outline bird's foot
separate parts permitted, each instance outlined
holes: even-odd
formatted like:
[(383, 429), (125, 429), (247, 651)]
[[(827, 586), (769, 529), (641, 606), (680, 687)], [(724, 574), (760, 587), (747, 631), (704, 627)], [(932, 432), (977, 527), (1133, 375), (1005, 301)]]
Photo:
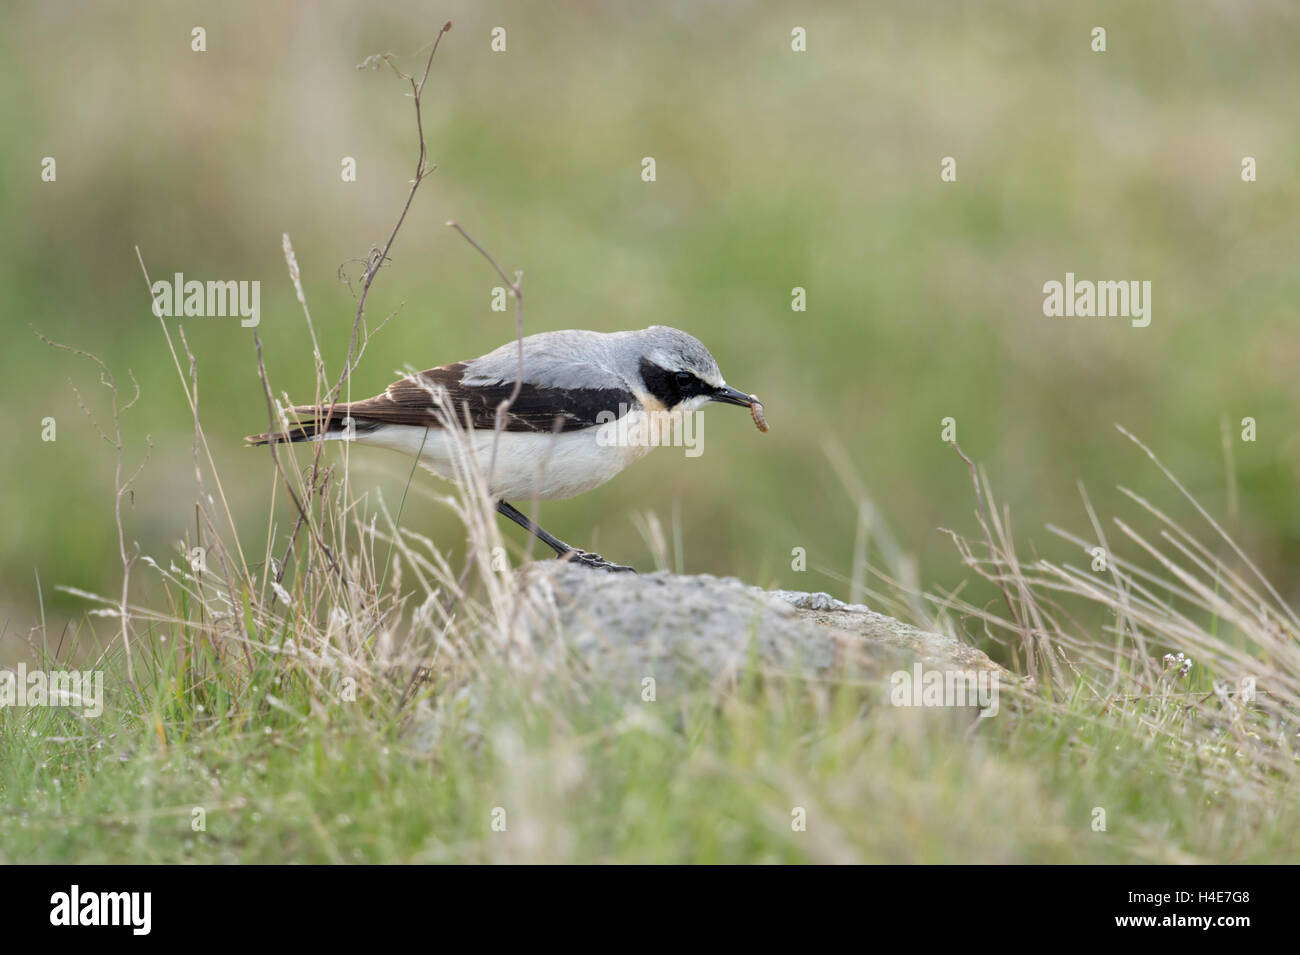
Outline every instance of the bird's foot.
[(635, 569), (629, 566), (619, 565), (606, 560), (598, 554), (573, 548), (560, 558), (577, 564), (614, 573), (620, 573), (625, 572), (636, 573)]

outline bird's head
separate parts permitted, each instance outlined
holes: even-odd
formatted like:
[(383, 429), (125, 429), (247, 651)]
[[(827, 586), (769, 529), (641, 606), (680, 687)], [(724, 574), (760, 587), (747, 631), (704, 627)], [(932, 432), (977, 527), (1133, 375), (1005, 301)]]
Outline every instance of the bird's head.
[(653, 326), (637, 334), (643, 338), (638, 365), (643, 393), (660, 406), (654, 410), (682, 413), (693, 411), (712, 401), (750, 407), (752, 403), (748, 395), (726, 384), (716, 361), (701, 342), (684, 332), (667, 326)]

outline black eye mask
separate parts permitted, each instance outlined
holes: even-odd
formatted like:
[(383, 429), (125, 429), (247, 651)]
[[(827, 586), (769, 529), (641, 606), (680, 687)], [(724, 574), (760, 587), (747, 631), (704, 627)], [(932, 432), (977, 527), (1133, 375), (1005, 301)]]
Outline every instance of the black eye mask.
[(642, 379), (648, 391), (669, 409), (692, 397), (712, 395), (717, 389), (687, 371), (671, 372), (643, 358), (639, 367)]

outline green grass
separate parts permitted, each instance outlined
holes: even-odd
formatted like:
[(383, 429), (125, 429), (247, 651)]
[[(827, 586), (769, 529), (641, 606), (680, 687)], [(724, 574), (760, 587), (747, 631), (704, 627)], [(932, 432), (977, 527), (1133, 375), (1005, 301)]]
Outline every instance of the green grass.
[[(1104, 6), (1112, 47), (1103, 58), (1087, 51), (1088, 19), (1064, 7), (967, 4), (949, 18), (912, 6), (817, 11), (806, 56), (787, 53), (788, 13), (761, 2), (628, 25), (614, 13), (510, 11), (511, 53), (494, 57), (484, 40), (502, 12), (453, 1), (428, 24), (425, 5), (396, 5), (358, 25), (347, 6), (322, 4), (316, 31), (251, 3), (209, 12), (210, 53), (192, 56), (176, 23), (147, 9), (101, 22), (87, 10), (74, 31), (31, 7), (0, 40), (5, 69), (43, 82), (0, 84), (15, 147), (0, 153), (0, 194), (14, 226), (0, 235), (0, 368), (16, 465), (0, 475), (0, 573), (7, 653), (49, 668), (104, 659), (109, 708), (95, 721), (61, 709), (0, 709), (0, 862), (810, 861), (983, 862), (1291, 861), (1298, 854), (1296, 736), (1300, 697), (1296, 589), (1265, 594), (1245, 553), (1273, 580), (1293, 581), (1300, 556), (1292, 315), (1300, 143), (1287, 101), (1297, 22), (1264, 6), (1243, 9), (1225, 30), (1217, 12), (1168, 3)], [(501, 531), (470, 494), (450, 499), (399, 459), (353, 455), (324, 494), (303, 484), (304, 452), (279, 476), (238, 438), (266, 425), (262, 386), (247, 331), (205, 320), (158, 328), (133, 257), (137, 244), (154, 273), (261, 280), (267, 377), (300, 401), (312, 393), (314, 364), (279, 248), (292, 235), (330, 376), (338, 374), (356, 306), (335, 270), (388, 234), (414, 160), (409, 104), (392, 75), (352, 70), (368, 52), (412, 52), (448, 15), (457, 23), (433, 68), (426, 131), (437, 163), (368, 305), (371, 324), (396, 311), (351, 382), (356, 394), (378, 392), (402, 366), (464, 359), (508, 340), (514, 321), (487, 308), (496, 276), (441, 223), (455, 217), (525, 279), (527, 331), (678, 324), (709, 344), (734, 384), (763, 395), (775, 430), (759, 439), (742, 415), (710, 414), (707, 463), (661, 454), (577, 503), (546, 506), (548, 528), (606, 553), (796, 589), (837, 589), (986, 649), (1024, 679), (995, 718), (895, 708), (848, 672), (814, 683), (752, 671), (731, 687), (685, 690), (669, 704), (560, 673), (496, 662), (516, 634), (511, 578), (486, 564)], [(122, 424), (128, 475), (151, 433), (154, 453), (123, 506), (124, 543), (166, 566), (134, 562), (126, 626), (106, 599), (87, 618), (85, 593), (120, 589), (112, 456), (82, 414), (109, 419), (94, 371), (31, 337), (27, 325), (134, 372), (145, 396)], [(1043, 319), (1039, 288), (1065, 273), (1155, 282), (1151, 328)], [(1201, 500), (1228, 500), (1225, 535), (1187, 536), (1198, 518), (1112, 429), (1116, 419), (1152, 440)], [(971, 541), (935, 527), (970, 528), (969, 475), (938, 435), (946, 415), (1014, 505), (988, 508)], [(1122, 525), (1101, 524), (1036, 540), (1011, 531), (1062, 519), (1082, 481), (1105, 513), (1139, 504)], [(193, 419), (169, 352), (182, 325), (195, 360), (205, 438), (196, 488)], [(295, 516), (284, 487), (311, 503), (319, 540), (300, 534), (278, 600), (272, 584)], [(200, 538), (211, 554), (203, 572), (170, 564)], [(1160, 656), (1181, 650), (1196, 660), (1189, 677), (1171, 675)], [(1236, 175), (1242, 154), (1260, 159), (1261, 181), (1245, 186)], [(659, 158), (660, 181), (643, 185), (636, 174), (644, 154)], [(958, 157), (958, 184), (938, 184), (938, 157)], [(40, 184), (36, 159), (57, 156), (59, 183)], [(362, 179), (340, 184), (341, 155), (357, 156)], [(1102, 542), (1112, 567), (1090, 573), (1086, 555)], [(1234, 441), (1245, 415), (1258, 419), (1259, 441)], [(788, 310), (794, 285), (808, 288), (809, 312)], [(868, 554), (891, 582), (866, 587)], [(58, 441), (38, 440), (45, 416), (58, 420)], [(1259, 677), (1259, 700), (1242, 698), (1245, 675)], [(794, 547), (808, 552), (808, 573), (790, 568)], [(400, 499), (398, 536), (383, 501)], [(407, 694), (413, 667), (433, 676)]]
[[(143, 566), (162, 586), (154, 607), (130, 607), (134, 686), (119, 641), (101, 661), (109, 691), (104, 714), (93, 720), (63, 708), (0, 709), (0, 862), (663, 862), (667, 863), (858, 862), (943, 863), (1286, 862), (1300, 850), (1296, 628), (1291, 611), (1261, 599), (1248, 580), (1214, 557), (1197, 568), (1112, 554), (1111, 575), (1053, 575), (1050, 563), (1018, 559), (1001, 517), (991, 518), (984, 542), (957, 541), (969, 569), (1008, 588), (1008, 617), (1038, 620), (1028, 628), (948, 594), (916, 622), (939, 630), (983, 617), (987, 645), (1017, 668), (994, 717), (978, 720), (971, 710), (893, 707), (883, 679), (840, 669), (811, 680), (750, 666), (732, 681), (664, 688), (658, 701), (535, 651), (546, 634), (518, 626), (523, 605), (512, 574), (488, 559), (501, 541), (475, 472), (450, 505), (474, 541), (476, 556), (463, 571), (420, 535), (370, 533), (363, 500), (342, 511), (340, 484), (318, 496), (321, 540), (337, 555), (345, 526), (355, 544), (340, 576), (305, 543), (282, 587), (231, 584), (210, 568), (235, 563), (236, 549), (211, 538), (208, 568)], [(1187, 674), (1157, 658), (1165, 648), (1195, 654)], [(55, 669), (77, 649), (60, 647), (41, 662)], [(986, 480), (979, 491), (991, 515), (1000, 514)], [(1242, 692), (1241, 673), (1257, 678), (1257, 698)], [(905, 606), (897, 588), (872, 602)]]
[[(1125, 708), (1081, 694), (1061, 707), (1027, 699), (972, 728), (970, 714), (890, 708), (876, 688), (748, 679), (729, 689), (662, 705), (600, 689), (580, 703), (570, 687), (493, 677), (487, 710), (470, 718), (451, 710), (434, 746), (418, 728), (428, 704), (394, 719), (400, 685), (379, 682), (353, 704), (311, 691), (270, 658), (258, 659), (259, 683), (219, 669), (187, 693), (164, 689), (185, 683), (185, 674), (164, 663), (154, 676), (143, 711), (132, 696), (120, 693), (94, 727), (61, 710), (0, 711), (0, 860), (7, 862), (924, 862), (1283, 862), (1300, 851), (1300, 802), (1294, 780), (1262, 793), (1256, 786), (1207, 782), (1206, 769), (1225, 758), (1209, 753), (1224, 740), (1214, 729), (1153, 701)], [(807, 831), (791, 831), (793, 808), (806, 809)], [(206, 831), (191, 830), (194, 808), (206, 810)], [(1106, 832), (1092, 830), (1095, 807), (1106, 811)], [(496, 807), (505, 808), (506, 831), (491, 829)], [(281, 675), (269, 703), (267, 675)]]

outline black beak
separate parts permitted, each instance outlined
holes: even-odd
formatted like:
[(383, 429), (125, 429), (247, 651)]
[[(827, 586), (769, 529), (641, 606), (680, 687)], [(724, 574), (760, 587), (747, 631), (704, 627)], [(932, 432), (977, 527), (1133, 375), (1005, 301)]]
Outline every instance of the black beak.
[(752, 401), (748, 395), (736, 389), (729, 387), (725, 387), (716, 391), (711, 395), (709, 400), (723, 403), (727, 403), (744, 407), (751, 407)]

